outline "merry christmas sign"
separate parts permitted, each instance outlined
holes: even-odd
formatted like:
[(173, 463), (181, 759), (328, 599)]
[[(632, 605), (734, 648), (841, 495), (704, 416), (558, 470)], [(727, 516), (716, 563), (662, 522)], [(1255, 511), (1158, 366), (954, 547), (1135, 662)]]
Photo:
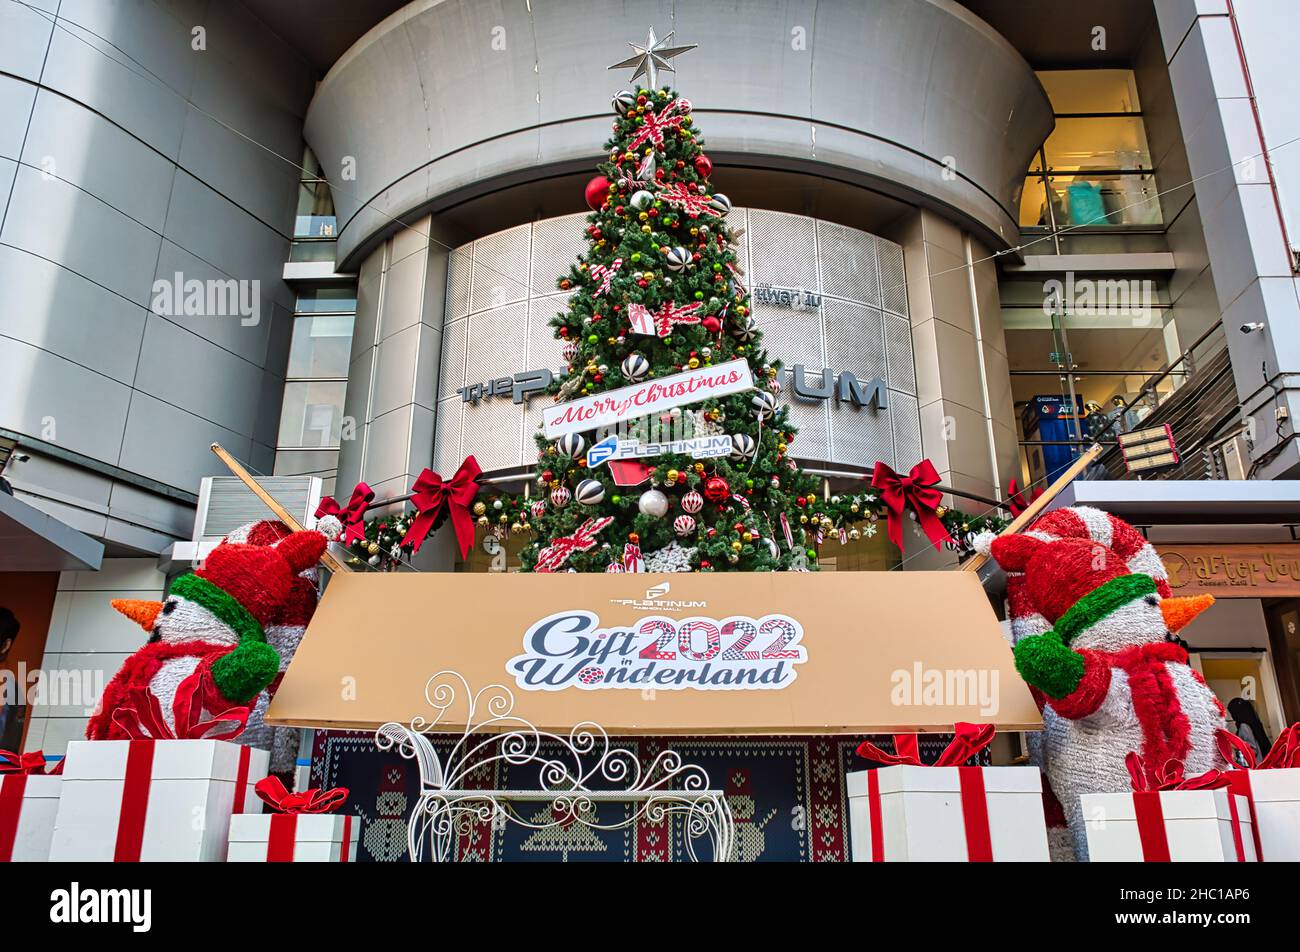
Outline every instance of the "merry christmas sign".
[(706, 366), (665, 377), (657, 378), (547, 407), (543, 411), (544, 434), (549, 438), (554, 438), (573, 432), (580, 432), (627, 422), (651, 414), (751, 389), (753, 385), (748, 363), (742, 358), (714, 366)]
[(954, 721), (991, 723), (1004, 730), (1038, 729), (1041, 719), (975, 574), (944, 572), (590, 574), (359, 573), (334, 576), (267, 715), (267, 722), (300, 726), (368, 729), (430, 713), (425, 691), (429, 677), (444, 669), (460, 672), (473, 685), (505, 684), (515, 692), (517, 714), (544, 729), (566, 733), (578, 721), (593, 720), (615, 734), (763, 735), (950, 731)]

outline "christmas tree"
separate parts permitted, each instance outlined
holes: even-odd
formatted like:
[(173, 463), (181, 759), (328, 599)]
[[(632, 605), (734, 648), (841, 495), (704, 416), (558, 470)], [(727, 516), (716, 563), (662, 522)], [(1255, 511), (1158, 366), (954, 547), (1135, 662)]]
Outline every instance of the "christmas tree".
[[(522, 554), (524, 571), (762, 571), (815, 569), (820, 480), (800, 471), (789, 454), (795, 432), (778, 400), (780, 363), (766, 354), (735, 252), (739, 236), (727, 223), (730, 201), (713, 187), (710, 162), (688, 101), (656, 79), (670, 58), (692, 47), (669, 47), (651, 32), (649, 42), (621, 66), (636, 66), (633, 81), (644, 75), (649, 85), (616, 93), (611, 102), (616, 115), (599, 176), (588, 184), (587, 250), (558, 285), (573, 292), (564, 311), (551, 321), (569, 365), (550, 387), (558, 403), (741, 360), (748, 365), (750, 389), (680, 406), (631, 422), (614, 435), (644, 445), (686, 440), (652, 457), (588, 466), (585, 453), (605, 432), (568, 432), (553, 440), (538, 434), (537, 498), (530, 506), (535, 540)], [(723, 435), (731, 442), (725, 456), (700, 454), (701, 438)]]

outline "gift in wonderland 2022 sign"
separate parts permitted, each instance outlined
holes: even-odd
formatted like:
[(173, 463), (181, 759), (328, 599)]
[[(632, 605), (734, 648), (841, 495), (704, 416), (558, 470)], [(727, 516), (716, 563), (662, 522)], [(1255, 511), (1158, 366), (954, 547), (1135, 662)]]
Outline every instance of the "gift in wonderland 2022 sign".
[(792, 617), (776, 613), (760, 617), (732, 616), (720, 619), (699, 616), (677, 619), (660, 614), (643, 618), (633, 625), (602, 628), (598, 615), (582, 609), (553, 613), (530, 626), (523, 637), (524, 653), (511, 658), (506, 667), (522, 690), (560, 691), (565, 689), (772, 690), (787, 687), (797, 678), (797, 665), (807, 660), (807, 650), (800, 643), (804, 630)]

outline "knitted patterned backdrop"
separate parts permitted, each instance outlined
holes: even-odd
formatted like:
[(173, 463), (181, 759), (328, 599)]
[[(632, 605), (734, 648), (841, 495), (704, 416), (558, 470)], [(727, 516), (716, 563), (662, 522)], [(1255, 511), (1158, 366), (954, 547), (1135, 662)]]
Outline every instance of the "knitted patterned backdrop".
[[(872, 767), (853, 753), (862, 737), (767, 737), (763, 738), (654, 737), (618, 739), (618, 745), (635, 749), (645, 763), (667, 745), (706, 770), (714, 787), (725, 784), (736, 827), (737, 859), (743, 861), (841, 862), (850, 859), (845, 778), (848, 772)], [(406, 824), (419, 792), (418, 767), (394, 753), (377, 751), (371, 733), (316, 731), (311, 785), (348, 787), (352, 793), (345, 809), (363, 818), (359, 861), (406, 861)], [(463, 861), (571, 861), (658, 862), (687, 860), (680, 823), (641, 823), (619, 831), (596, 831), (576, 823), (539, 831), (505, 823), (493, 831), (487, 824), (476, 825), (458, 844), (458, 858)], [(522, 768), (496, 764), (472, 777), (469, 785), (486, 788), (535, 788), (538, 766)], [(932, 761), (951, 739), (945, 734), (924, 737), (920, 750), (923, 760)], [(600, 822), (614, 822), (627, 815), (628, 806), (608, 802), (597, 807)], [(517, 807), (526, 820), (543, 820), (544, 804), (522, 804)], [(696, 841), (702, 859), (708, 858), (708, 842)], [(872, 737), (883, 748), (890, 749), (889, 737)]]

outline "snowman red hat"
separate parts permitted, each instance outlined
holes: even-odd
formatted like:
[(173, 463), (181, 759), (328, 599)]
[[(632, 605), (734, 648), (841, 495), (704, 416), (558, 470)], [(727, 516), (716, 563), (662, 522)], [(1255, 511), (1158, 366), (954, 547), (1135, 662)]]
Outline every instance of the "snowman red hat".
[(134, 688), (144, 688), (157, 697), (164, 715), (170, 719), (176, 687), (202, 665), (210, 671), (221, 702), (230, 706), (247, 704), (268, 686), (279, 670), (279, 654), (267, 643), (264, 626), (278, 614), (291, 593), (296, 575), (317, 562), (327, 542), (319, 532), (297, 532), (272, 547), (227, 542), (215, 547), (199, 569), (175, 580), (165, 601), (116, 600), (111, 604), (150, 634), (149, 642), (129, 657), (106, 687), (99, 708), (87, 726), (88, 739), (122, 738), (126, 734), (113, 720), (113, 712), (127, 700)]
[(1128, 791), (1131, 783), (1124, 760), (1129, 751), (1139, 751), (1151, 772), (1177, 761), (1190, 776), (1222, 765), (1213, 734), (1223, 723), (1223, 707), (1197, 672), (1187, 664), (1187, 652), (1172, 636), (1212, 603), (1213, 597), (1174, 598), (1155, 549), (1130, 525), (1099, 510), (1077, 507), (1050, 512), (1021, 535), (980, 539), (976, 547), (988, 552), (1007, 572), (1007, 593), (1017, 669), (1034, 690), (1044, 714), (1041, 762), (1064, 809), (1080, 858), (1086, 858), (1086, 840), (1079, 798), (1083, 793)]

